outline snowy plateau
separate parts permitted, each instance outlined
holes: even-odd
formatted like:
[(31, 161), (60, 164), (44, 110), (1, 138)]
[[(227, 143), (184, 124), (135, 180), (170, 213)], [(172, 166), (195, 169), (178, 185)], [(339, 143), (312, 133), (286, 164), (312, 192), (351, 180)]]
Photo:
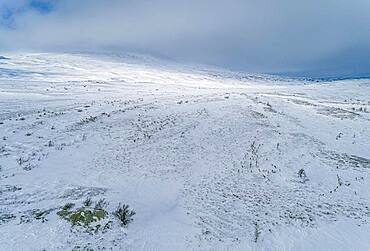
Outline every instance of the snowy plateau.
[[(322, 80), (318, 81), (271, 76), (246, 74), (204, 66), (186, 66), (136, 54), (32, 53), (11, 53), (0, 57), (0, 250), (370, 250), (370, 79)], [(127, 204), (135, 213), (124, 225), (117, 216), (117, 207)]]

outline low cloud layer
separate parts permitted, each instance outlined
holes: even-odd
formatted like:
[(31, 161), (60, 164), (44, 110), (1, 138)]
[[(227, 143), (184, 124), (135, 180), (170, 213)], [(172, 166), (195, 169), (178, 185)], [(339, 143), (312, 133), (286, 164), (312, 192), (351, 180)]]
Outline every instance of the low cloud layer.
[(0, 47), (1, 51), (14, 50), (39, 50), (88, 51), (103, 50), (136, 51), (193, 63), (211, 64), (251, 72), (296, 72), (310, 76), (370, 75), (370, 0), (313, 0), (309, 1), (291, 0), (175, 0), (53, 0), (49, 1), (45, 0), (34, 1), (28, 0), (0, 0)]

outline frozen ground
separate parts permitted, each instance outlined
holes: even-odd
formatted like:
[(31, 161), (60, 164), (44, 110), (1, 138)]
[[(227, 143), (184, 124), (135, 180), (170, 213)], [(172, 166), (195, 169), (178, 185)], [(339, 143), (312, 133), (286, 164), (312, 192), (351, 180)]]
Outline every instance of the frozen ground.
[[(351, 80), (318, 82), (239, 74), (221, 70), (198, 67), (186, 67), (136, 55), (30, 54), (10, 54), (0, 58), (0, 250), (144, 250), (370, 250), (370, 80)], [(121, 203), (129, 204), (136, 212), (133, 222), (125, 229), (113, 217), (109, 230), (91, 234), (82, 227), (71, 227), (70, 223), (56, 214), (65, 203), (81, 204), (88, 196), (95, 200), (103, 198), (108, 202), (107, 211), (111, 212)]]

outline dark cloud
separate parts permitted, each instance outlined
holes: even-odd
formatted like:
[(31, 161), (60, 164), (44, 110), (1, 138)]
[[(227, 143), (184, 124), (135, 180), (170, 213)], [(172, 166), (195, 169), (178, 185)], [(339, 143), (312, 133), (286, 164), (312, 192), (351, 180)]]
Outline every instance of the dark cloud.
[[(309, 75), (361, 75), (370, 73), (370, 14), (370, 1), (366, 0), (345, 1), (341, 0), (313, 0), (309, 1), (291, 0), (221, 0), (217, 1), (207, 0), (85, 0), (61, 0), (47, 1), (37, 1), (50, 5), (50, 11), (41, 12), (32, 7), (13, 16), (15, 29), (0, 28), (0, 45), (3, 50), (130, 50), (143, 52), (189, 62), (212, 64), (245, 71), (303, 73)], [(26, 0), (1, 0), (9, 6), (21, 8), (30, 2)]]

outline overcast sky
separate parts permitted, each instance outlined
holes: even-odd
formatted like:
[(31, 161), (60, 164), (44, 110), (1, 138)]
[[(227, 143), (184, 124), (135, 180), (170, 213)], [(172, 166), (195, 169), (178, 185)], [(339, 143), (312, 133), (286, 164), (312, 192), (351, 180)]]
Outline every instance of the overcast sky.
[(99, 50), (136, 51), (191, 63), (211, 64), (249, 72), (298, 72), (314, 76), (370, 75), (370, 0), (364, 0), (143, 0), (0, 0), (0, 49), (3, 53), (9, 50), (24, 51), (30, 50), (53, 51), (94, 51)]

